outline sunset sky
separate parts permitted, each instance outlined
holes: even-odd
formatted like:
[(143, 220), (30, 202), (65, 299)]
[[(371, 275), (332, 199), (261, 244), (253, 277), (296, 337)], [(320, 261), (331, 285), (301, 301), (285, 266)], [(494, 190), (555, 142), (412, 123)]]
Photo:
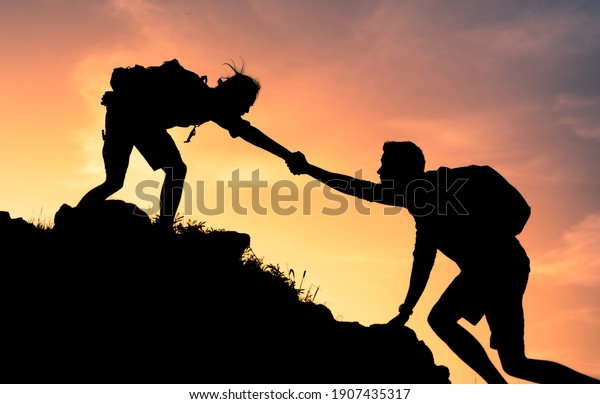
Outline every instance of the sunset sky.
[[(428, 168), (489, 163), (520, 189), (532, 207), (532, 217), (520, 238), (532, 261), (532, 272), (525, 296), (526, 352), (530, 357), (557, 361), (600, 378), (600, 90), (600, 1), (444, 0), (409, 1), (347, 0), (150, 1), (146, 0), (23, 0), (0, 5), (0, 209), (33, 222), (50, 223), (61, 204), (76, 205), (86, 192), (104, 180), (101, 133), (105, 110), (99, 103), (115, 66), (156, 65), (175, 58), (185, 67), (207, 77), (210, 86), (231, 72), (223, 63), (233, 61), (263, 84), (257, 102), (245, 118), (287, 148), (304, 152), (310, 162), (331, 170), (376, 181), (382, 144), (387, 140), (412, 140), (423, 148)], [(190, 128), (170, 129), (187, 165), (190, 190), (179, 208), (185, 219), (205, 221), (207, 226), (249, 233), (255, 255), (299, 276), (306, 270), (305, 287), (318, 292), (314, 300), (329, 307), (337, 318), (366, 325), (388, 322), (395, 314), (407, 291), (414, 240), (414, 221), (410, 215), (341, 196), (306, 177), (290, 175), (283, 161), (207, 122), (190, 144), (183, 143)], [(436, 362), (450, 367), (453, 383), (483, 383), (482, 379), (458, 360), (430, 329), (425, 320), (430, 308), (459, 270), (452, 262), (439, 254), (428, 288), (407, 325), (432, 349)], [(164, 174), (154, 172), (135, 150), (124, 188), (111, 198), (127, 200), (150, 212)], [(258, 180), (255, 187), (241, 188), (239, 201), (228, 184), (237, 175), (241, 181)], [(467, 325), (487, 348), (489, 333), (484, 320), (476, 327)], [(317, 367), (320, 361), (298, 347), (288, 348)], [(209, 213), (222, 198), (223, 213)], [(496, 364), (496, 351), (489, 351)]]

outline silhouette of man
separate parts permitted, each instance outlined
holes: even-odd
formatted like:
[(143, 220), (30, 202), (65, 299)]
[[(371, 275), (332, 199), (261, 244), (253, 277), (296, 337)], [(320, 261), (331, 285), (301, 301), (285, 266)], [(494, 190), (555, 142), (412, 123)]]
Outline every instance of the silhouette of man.
[[(510, 209), (483, 205), (494, 205), (494, 198), (500, 199), (504, 196), (500, 192), (511, 193), (518, 199), (521, 195), (490, 166), (472, 166), (453, 168), (441, 167), (436, 170), (425, 171), (425, 158), (420, 148), (414, 142), (384, 142), (379, 173), (381, 182), (377, 184), (328, 171), (308, 163), (302, 153), (298, 152), (286, 163), (293, 174), (307, 174), (340, 192), (370, 201), (407, 208), (416, 221), (416, 237), (410, 283), (404, 303), (399, 307), (399, 314), (389, 323), (400, 326), (406, 323), (426, 286), (438, 251), (455, 261), (461, 272), (451, 283), (429, 313), (428, 322), (437, 335), (468, 365), (488, 383), (507, 383), (490, 360), (483, 347), (458, 321), (463, 318), (476, 325), (485, 314), (491, 332), (490, 346), (497, 351), (503, 368), (509, 375), (538, 383), (598, 383), (599, 381), (558, 363), (526, 358), (524, 343), (524, 318), (522, 301), (530, 269), (528, 256), (516, 237), (525, 221), (512, 223), (510, 215), (502, 215)], [(501, 191), (488, 184), (493, 179), (504, 181), (506, 188)], [(525, 222), (529, 214), (526, 203)]]
[(172, 70), (183, 70), (189, 75), (193, 75), (193, 94), (181, 94), (159, 107), (151, 101), (152, 89), (152, 82), (145, 83), (146, 87), (140, 89), (139, 94), (124, 94), (118, 90), (105, 92), (101, 104), (106, 106), (104, 143), (102, 152), (106, 174), (105, 181), (88, 192), (79, 202), (78, 207), (88, 207), (103, 201), (123, 187), (132, 148), (136, 148), (154, 170), (161, 169), (166, 173), (160, 196), (160, 213), (158, 223), (168, 229), (172, 229), (175, 214), (180, 203), (187, 168), (176, 145), (167, 129), (177, 126), (195, 126), (187, 141), (195, 134), (195, 127), (211, 121), (228, 131), (231, 137), (240, 138), (285, 160), (292, 155), (290, 151), (241, 118), (254, 104), (261, 87), (258, 81), (243, 73), (243, 68), (239, 70), (234, 65), (226, 63), (233, 71), (233, 75), (219, 80), (217, 86), (213, 88), (206, 85), (206, 77), (202, 77), (183, 69), (176, 59), (165, 63)]

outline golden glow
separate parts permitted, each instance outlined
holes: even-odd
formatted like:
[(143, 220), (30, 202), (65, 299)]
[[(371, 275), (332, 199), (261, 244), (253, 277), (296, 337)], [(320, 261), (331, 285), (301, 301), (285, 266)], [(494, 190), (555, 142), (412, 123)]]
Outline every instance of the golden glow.
[[(526, 295), (526, 343), (530, 356), (555, 360), (600, 378), (600, 286), (598, 153), (600, 149), (597, 111), (600, 95), (581, 83), (598, 81), (591, 68), (600, 56), (598, 45), (582, 38), (596, 37), (598, 14), (583, 15), (575, 9), (547, 10), (531, 5), (506, 10), (491, 3), (471, 8), (456, 1), (451, 11), (442, 0), (424, 5), (414, 2), (301, 2), (248, 1), (239, 3), (174, 1), (165, 6), (146, 0), (85, 2), (36, 0), (3, 5), (0, 14), (0, 77), (0, 169), (1, 209), (26, 219), (50, 221), (62, 203), (75, 205), (87, 190), (104, 180), (100, 137), (104, 111), (99, 102), (114, 66), (150, 65), (177, 58), (184, 67), (209, 76), (209, 85), (228, 72), (223, 62), (245, 60), (247, 73), (260, 79), (263, 89), (246, 119), (289, 149), (304, 151), (310, 161), (331, 170), (375, 180), (383, 141), (391, 139), (411, 139), (424, 148), (428, 169), (442, 165), (491, 164), (520, 188), (533, 207), (533, 217), (521, 238), (533, 261), (530, 285)], [(311, 179), (291, 175), (281, 160), (230, 136), (213, 124), (205, 124), (190, 144), (182, 144), (188, 129), (171, 130), (188, 166), (188, 182), (205, 181), (207, 205), (213, 206), (217, 181), (228, 181), (236, 169), (247, 180), (257, 168), (269, 187), (260, 189), (260, 201), (268, 213), (237, 214), (227, 202), (224, 214), (206, 217), (197, 213), (195, 191), (186, 218), (206, 221), (207, 226), (250, 233), (255, 254), (288, 270), (307, 271), (307, 281), (320, 288), (316, 301), (327, 305), (341, 319), (369, 324), (386, 322), (393, 317), (406, 292), (414, 237), (413, 220), (405, 213), (386, 216), (382, 206), (369, 205), (371, 214), (361, 214), (350, 198), (344, 215), (324, 216), (322, 209), (340, 204), (323, 197), (323, 187), (311, 190), (310, 214), (302, 214), (305, 207), (299, 200), (280, 204), (298, 208), (293, 215), (276, 214), (271, 207), (272, 186), (279, 180), (294, 181), (301, 193)], [(483, 383), (433, 335), (425, 321), (429, 309), (457, 271), (453, 263), (440, 256), (425, 294), (408, 325), (433, 349), (437, 363), (449, 366), (454, 383)], [(146, 206), (149, 202), (136, 196), (136, 186), (145, 180), (162, 181), (162, 174), (154, 171), (134, 152), (124, 189), (113, 196)], [(485, 346), (489, 340), (484, 323), (473, 329)], [(249, 190), (243, 191), (240, 203), (249, 208), (253, 202)]]

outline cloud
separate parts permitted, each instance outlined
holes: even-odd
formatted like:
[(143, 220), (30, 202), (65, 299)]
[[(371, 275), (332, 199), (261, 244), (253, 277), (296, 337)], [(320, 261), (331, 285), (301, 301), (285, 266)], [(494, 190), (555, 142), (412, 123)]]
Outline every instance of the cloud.
[(565, 232), (560, 246), (550, 251), (532, 265), (532, 269), (538, 273), (553, 277), (560, 278), (563, 283), (590, 286), (600, 284), (600, 252), (597, 248), (600, 244), (600, 212), (588, 216)]
[(393, 80), (384, 80), (386, 91), (410, 96), (411, 103), (417, 103), (414, 109), (452, 116), (479, 110), (502, 107), (507, 101), (523, 104), (539, 101), (540, 96), (548, 97), (558, 93), (581, 92), (586, 82), (598, 91), (595, 78), (598, 74), (597, 63), (600, 58), (600, 46), (589, 39), (598, 37), (598, 10), (580, 9), (546, 1), (545, 6), (534, 6), (530, 3), (506, 2), (497, 5), (490, 2), (453, 2), (452, 7), (439, 7), (439, 3), (401, 3), (398, 7), (384, 3), (380, 12), (372, 15), (362, 27), (363, 33), (378, 51), (377, 60), (385, 63)]
[(600, 211), (588, 216), (565, 231), (558, 246), (536, 259), (532, 259), (532, 271), (527, 291), (525, 295), (527, 327), (528, 353), (535, 357), (556, 359), (577, 370), (600, 378), (598, 339), (600, 335), (600, 303), (598, 299), (598, 289), (600, 285), (600, 252), (598, 248), (600, 241)]
[(576, 135), (584, 139), (589, 140), (600, 141), (600, 116), (598, 113), (600, 110), (600, 96), (581, 96), (565, 94), (556, 97), (555, 109), (558, 123), (564, 125)]

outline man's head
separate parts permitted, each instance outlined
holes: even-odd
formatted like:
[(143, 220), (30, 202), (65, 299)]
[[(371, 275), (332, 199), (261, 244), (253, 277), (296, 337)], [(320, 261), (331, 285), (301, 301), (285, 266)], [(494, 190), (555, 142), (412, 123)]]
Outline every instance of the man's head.
[(231, 68), (234, 74), (228, 77), (219, 79), (215, 92), (217, 96), (219, 107), (225, 109), (227, 113), (231, 113), (237, 116), (240, 116), (248, 112), (250, 108), (254, 103), (257, 97), (261, 87), (258, 81), (243, 73), (243, 67), (238, 70), (234, 64), (224, 63)]
[(386, 141), (383, 146), (383, 154), (381, 158), (381, 166), (377, 172), (382, 181), (394, 180), (398, 185), (405, 184), (418, 177), (424, 172), (425, 166), (425, 159), (422, 150), (412, 142), (408, 141)]

